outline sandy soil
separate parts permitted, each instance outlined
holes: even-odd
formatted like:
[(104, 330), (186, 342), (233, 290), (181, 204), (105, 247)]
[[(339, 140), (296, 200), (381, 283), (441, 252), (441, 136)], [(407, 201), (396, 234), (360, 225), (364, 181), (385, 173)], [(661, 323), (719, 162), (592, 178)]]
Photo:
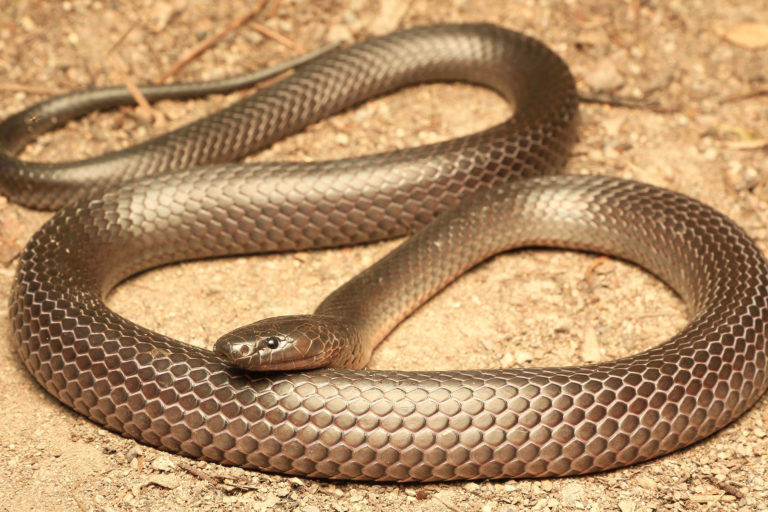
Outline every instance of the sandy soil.
[[(722, 38), (726, 30), (745, 21), (768, 21), (768, 1), (720, 0), (708, 2), (658, 1), (451, 1), (271, 1), (256, 19), (307, 50), (337, 39), (354, 40), (417, 24), (488, 21), (534, 35), (549, 44), (570, 63), (582, 93), (640, 100), (646, 109), (583, 103), (581, 135), (568, 171), (629, 177), (686, 192), (729, 214), (768, 250), (768, 194), (765, 140), (768, 135), (768, 49), (747, 49)], [(430, 511), (509, 510), (768, 510), (768, 399), (764, 398), (737, 422), (709, 439), (672, 456), (614, 472), (578, 478), (423, 485), (363, 485), (296, 479), (197, 462), (145, 447), (100, 428), (62, 406), (40, 388), (19, 361), (3, 314), (0, 326), (6, 340), (0, 354), (0, 508), (6, 510), (120, 511), (125, 510), (362, 510), (405, 509)], [(464, 277), (398, 328), (377, 352), (370, 367), (410, 369), (553, 365), (615, 358), (655, 345), (685, 324), (685, 308), (667, 288), (640, 269), (604, 257), (555, 251), (525, 251), (497, 258)], [(251, 6), (244, 0), (220, 2), (169, 0), (150, 2), (0, 0), (0, 116), (4, 117), (55, 92), (120, 82), (119, 63), (138, 81), (149, 81), (164, 72), (188, 49)], [(161, 332), (205, 347), (230, 328), (267, 316), (310, 311), (330, 291), (394, 246), (390, 242), (359, 248), (180, 264), (143, 274), (120, 286), (109, 302), (119, 313)], [(491, 92), (463, 85), (428, 85), (404, 91), (327, 120), (277, 145), (253, 159), (335, 158), (425, 143), (479, 130), (507, 116), (510, 109)], [(150, 124), (132, 109), (92, 116), (40, 139), (23, 153), (27, 159), (74, 159), (133, 144), (234, 101), (236, 94), (181, 103), (163, 102), (156, 106), (164, 117)], [(246, 24), (194, 61), (175, 78), (182, 80), (227, 75), (268, 65), (297, 54)], [(0, 206), (0, 294), (8, 293), (19, 249), (47, 215), (4, 203)], [(106, 57), (113, 46), (118, 64)]]

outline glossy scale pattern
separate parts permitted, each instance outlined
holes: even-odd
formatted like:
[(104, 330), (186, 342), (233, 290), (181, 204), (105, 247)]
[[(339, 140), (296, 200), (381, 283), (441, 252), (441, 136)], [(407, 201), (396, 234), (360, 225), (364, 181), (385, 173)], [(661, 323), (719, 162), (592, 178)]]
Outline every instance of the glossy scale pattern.
[[(514, 119), (484, 132), (433, 146), (337, 162), (224, 165), (156, 176), (61, 210), (31, 239), (21, 258), (9, 308), (20, 355), (35, 379), (62, 402), (110, 429), (159, 448), (206, 460), (311, 477), (399, 481), (522, 477), (579, 474), (619, 467), (659, 456), (701, 439), (735, 419), (765, 391), (768, 272), (760, 251), (738, 227), (717, 212), (689, 198), (643, 184), (602, 177), (556, 176), (509, 183), (509, 178), (559, 171), (571, 142), (576, 105), (572, 79), (561, 61), (534, 40), (491, 26), (450, 26), (411, 30), (372, 40), (323, 58), (219, 117), (172, 133), (166, 142), (207, 129), (224, 130), (189, 143), (209, 145), (195, 150), (211, 156), (228, 140), (229, 114), (245, 125), (239, 144), (259, 130), (283, 134), (348, 103), (421, 79), (466, 79), (492, 86), (517, 103)], [(582, 367), (436, 372), (404, 372), (331, 369), (297, 373), (253, 374), (234, 369), (217, 356), (144, 329), (109, 310), (101, 300), (107, 291), (130, 274), (172, 261), (220, 255), (333, 246), (401, 235), (469, 196), (367, 272), (340, 289), (323, 304), (328, 310), (355, 313), (361, 303), (371, 304), (380, 317), (367, 324), (376, 333), (394, 321), (382, 315), (411, 309), (460, 273), (494, 252), (529, 245), (567, 247), (608, 253), (639, 263), (665, 280), (688, 303), (693, 320), (681, 333), (655, 349), (620, 360)], [(410, 57), (429, 70), (417, 78), (410, 67), (402, 78), (394, 70)], [(380, 277), (390, 284), (378, 292), (365, 287)], [(27, 169), (17, 184), (38, 172)], [(317, 102), (330, 97), (333, 109)], [(187, 153), (168, 149), (174, 157)]]

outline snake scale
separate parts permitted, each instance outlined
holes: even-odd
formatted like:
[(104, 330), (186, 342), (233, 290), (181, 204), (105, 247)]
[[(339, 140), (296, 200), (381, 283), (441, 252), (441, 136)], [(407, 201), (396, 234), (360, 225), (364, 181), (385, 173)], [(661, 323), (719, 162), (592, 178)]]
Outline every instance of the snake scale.
[[(309, 477), (388, 481), (422, 481), (575, 475), (621, 467), (660, 456), (704, 438), (737, 418), (765, 392), (768, 275), (762, 254), (745, 233), (725, 217), (691, 198), (643, 184), (614, 178), (559, 175), (574, 139), (577, 104), (574, 82), (566, 65), (539, 41), (488, 24), (416, 28), (365, 41), (314, 59), (285, 79), (217, 113), (138, 146), (85, 161), (51, 164), (24, 162), (13, 156), (34, 136), (84, 112), (126, 101), (124, 93), (97, 90), (51, 99), (1, 123), (0, 191), (16, 202), (42, 208), (62, 208), (35, 234), (21, 255), (10, 302), (10, 315), (19, 355), (35, 379), (58, 400), (106, 428), (161, 449), (209, 461)], [(583, 366), (462, 371), (377, 371), (361, 369), (376, 344), (404, 317), (462, 273), (495, 253), (530, 245), (604, 252), (641, 265), (669, 284), (687, 304), (692, 321), (668, 342), (629, 358)], [(136, 272), (177, 261), (235, 254), (299, 250), (357, 244), (404, 235), (426, 225), (396, 250), (323, 301), (316, 315), (260, 322), (271, 334), (255, 348), (242, 345), (242, 329), (217, 345), (218, 353), (180, 343), (139, 326), (109, 310), (102, 299), (113, 286)], [(432, 145), (336, 161), (227, 164), (324, 118), (368, 99), (415, 83), (459, 80), (490, 87), (516, 106), (510, 119), (485, 131)], [(286, 339), (308, 362), (352, 367), (295, 371), (247, 371), (231, 365), (256, 350), (267, 368), (290, 368), (293, 360), (280, 358)], [(269, 331), (276, 326), (298, 330), (287, 334)], [(354, 350), (347, 336), (361, 344)]]

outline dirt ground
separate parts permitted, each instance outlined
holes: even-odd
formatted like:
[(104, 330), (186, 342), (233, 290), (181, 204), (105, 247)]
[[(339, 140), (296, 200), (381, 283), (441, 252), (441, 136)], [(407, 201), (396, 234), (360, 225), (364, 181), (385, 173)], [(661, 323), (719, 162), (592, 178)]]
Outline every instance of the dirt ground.
[[(444, 22), (491, 22), (538, 37), (556, 50), (571, 66), (582, 94), (609, 96), (641, 108), (582, 103), (580, 137), (568, 172), (603, 174), (637, 179), (690, 194), (732, 216), (768, 251), (768, 48), (737, 26), (745, 22), (768, 22), (768, 1), (556, 0), (347, 1), (271, 0), (259, 14), (185, 67), (174, 80), (205, 79), (263, 67), (335, 40), (357, 40), (403, 27)], [(433, 511), (556, 510), (768, 510), (768, 397), (722, 432), (684, 451), (636, 467), (578, 478), (419, 485), (364, 485), (289, 478), (194, 461), (155, 450), (110, 433), (62, 406), (38, 386), (20, 364), (2, 313), (0, 363), (0, 509), (18, 511), (333, 510), (341, 512), (392, 509)], [(635, 267), (595, 255), (535, 250), (500, 256), (465, 276), (403, 323), (376, 352), (371, 368), (436, 369), (569, 364), (620, 357), (656, 345), (685, 324), (685, 307), (664, 285)], [(200, 0), (66, 1), (0, 0), (0, 116), (5, 117), (58, 91), (122, 82), (120, 69), (141, 83), (157, 78), (192, 47), (256, 4), (242, 0), (211, 2)], [(109, 304), (128, 318), (190, 343), (209, 347), (224, 331), (266, 316), (311, 311), (326, 294), (398, 243), (388, 242), (366, 247), (180, 264), (145, 273), (118, 287)], [(370, 102), (279, 143), (252, 159), (327, 159), (417, 145), (472, 132), (502, 120), (511, 110), (493, 93), (472, 86), (444, 84), (417, 87)], [(161, 102), (154, 122), (130, 109), (92, 116), (39, 139), (22, 154), (26, 159), (55, 160), (76, 159), (132, 144), (212, 111), (241, 97), (241, 93), (180, 103)], [(0, 208), (0, 302), (6, 302), (19, 249), (49, 214), (31, 211), (3, 201)], [(289, 38), (283, 43), (260, 34), (256, 21)]]

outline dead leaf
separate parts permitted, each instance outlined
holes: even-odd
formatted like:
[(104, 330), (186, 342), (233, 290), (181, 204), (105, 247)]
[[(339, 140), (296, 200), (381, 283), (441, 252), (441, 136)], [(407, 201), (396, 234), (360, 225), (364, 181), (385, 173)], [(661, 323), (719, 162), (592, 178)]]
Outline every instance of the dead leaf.
[(768, 46), (768, 24), (749, 22), (737, 25), (727, 30), (723, 35), (725, 39), (735, 45), (749, 49), (756, 49)]

